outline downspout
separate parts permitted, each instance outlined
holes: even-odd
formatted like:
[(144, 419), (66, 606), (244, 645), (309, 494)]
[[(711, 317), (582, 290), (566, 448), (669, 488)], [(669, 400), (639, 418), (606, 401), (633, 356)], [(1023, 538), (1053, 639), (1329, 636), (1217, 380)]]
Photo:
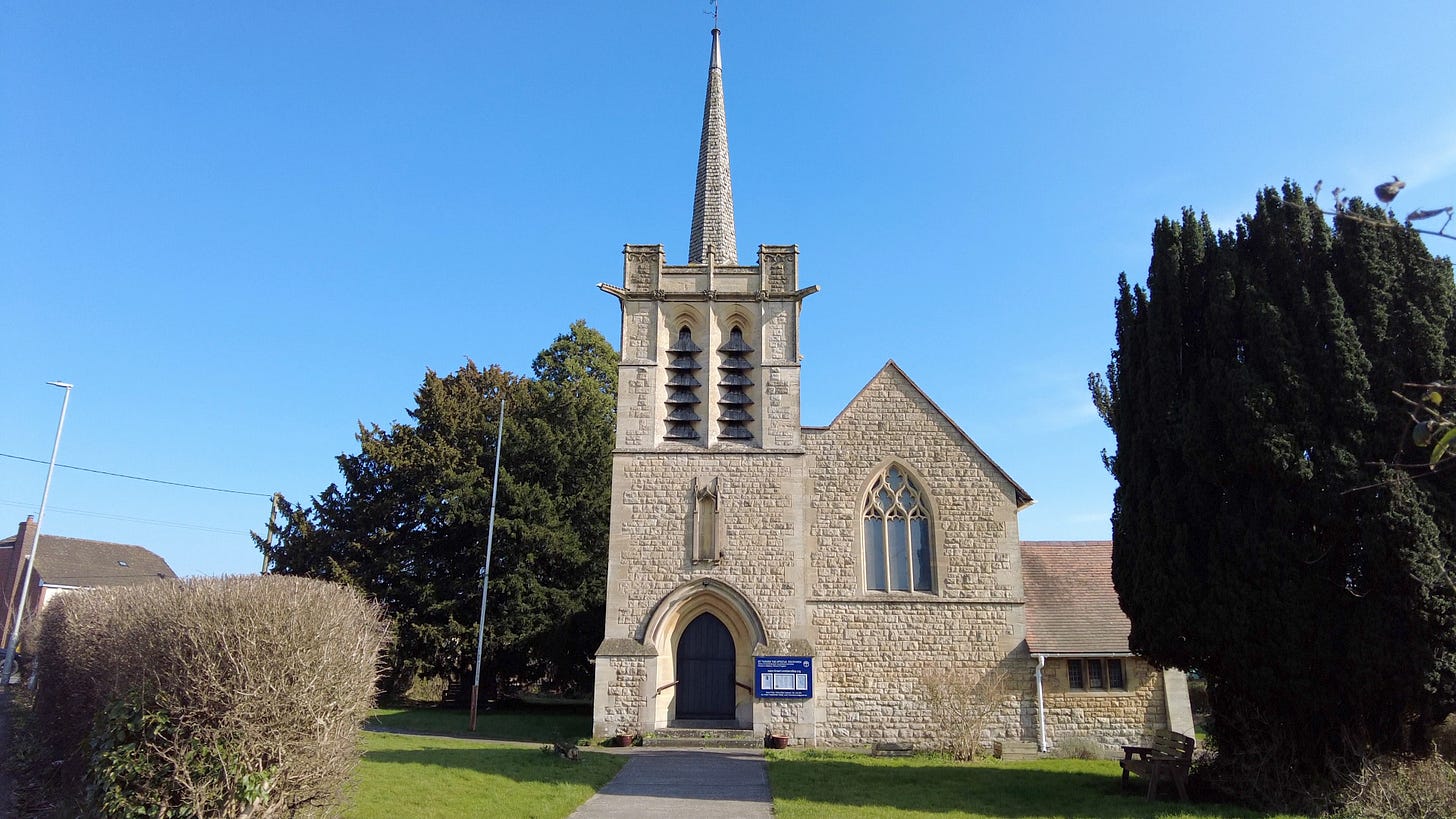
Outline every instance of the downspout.
[(1035, 672), (1037, 699), (1038, 725), (1038, 739), (1040, 752), (1046, 753), (1048, 749), (1046, 734), (1045, 711), (1043, 693), (1043, 679), (1042, 670), (1045, 663), (1046, 655), (1037, 653), (1037, 664)]

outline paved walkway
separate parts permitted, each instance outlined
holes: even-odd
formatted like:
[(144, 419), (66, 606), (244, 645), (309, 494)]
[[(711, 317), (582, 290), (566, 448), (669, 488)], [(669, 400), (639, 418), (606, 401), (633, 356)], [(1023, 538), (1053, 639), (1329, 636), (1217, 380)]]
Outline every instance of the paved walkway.
[(634, 750), (629, 761), (615, 777), (571, 815), (572, 819), (615, 819), (619, 817), (691, 817), (698, 819), (772, 817), (772, 804), (765, 760), (761, 751), (737, 749), (698, 749), (640, 748)]

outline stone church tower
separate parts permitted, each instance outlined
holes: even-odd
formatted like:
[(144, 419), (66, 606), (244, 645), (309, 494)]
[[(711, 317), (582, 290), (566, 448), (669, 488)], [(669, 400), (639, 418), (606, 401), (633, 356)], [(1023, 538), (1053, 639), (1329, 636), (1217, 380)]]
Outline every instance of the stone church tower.
[(606, 638), (596, 656), (595, 732), (602, 735), (623, 727), (664, 727), (671, 722), (708, 721), (747, 727), (765, 724), (745, 683), (753, 678), (753, 652), (808, 651), (808, 627), (803, 606), (805, 541), (800, 523), (805, 452), (801, 441), (798, 336), (800, 303), (818, 288), (799, 288), (796, 246), (760, 246), (756, 265), (738, 264), (718, 31), (714, 29), (687, 265), (668, 265), (662, 245), (626, 245), (623, 286), (599, 285), (622, 302), (622, 329), (616, 450), (614, 454)]

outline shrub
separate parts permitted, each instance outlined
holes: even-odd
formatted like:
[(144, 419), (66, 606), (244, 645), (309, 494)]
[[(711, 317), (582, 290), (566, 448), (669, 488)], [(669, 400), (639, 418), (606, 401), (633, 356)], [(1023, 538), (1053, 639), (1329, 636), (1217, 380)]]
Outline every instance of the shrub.
[(410, 685), (401, 698), (406, 701), (414, 703), (427, 703), (433, 705), (442, 703), (446, 692), (449, 687), (449, 680), (441, 676), (412, 676)]
[(1435, 749), (1445, 760), (1456, 760), (1456, 716), (1450, 716), (1443, 723), (1432, 728), (1432, 741)]
[(946, 731), (945, 748), (955, 760), (973, 760), (992, 722), (1010, 694), (1007, 670), (997, 667), (975, 676), (950, 668), (939, 668), (926, 671), (920, 679), (920, 690), (933, 718)]
[(35, 715), (42, 740), (73, 782), (84, 777), (88, 810), (105, 816), (279, 816), (324, 811), (337, 804), (358, 756), (358, 730), (373, 700), (378, 661), (387, 633), (377, 606), (346, 587), (301, 578), (265, 576), (197, 579), (76, 593), (56, 599), (39, 618), (38, 650), (39, 678)]
[(1345, 819), (1448, 819), (1456, 815), (1456, 770), (1437, 754), (1422, 758), (1387, 757), (1368, 762), (1341, 795), (1342, 808), (1336, 815)]

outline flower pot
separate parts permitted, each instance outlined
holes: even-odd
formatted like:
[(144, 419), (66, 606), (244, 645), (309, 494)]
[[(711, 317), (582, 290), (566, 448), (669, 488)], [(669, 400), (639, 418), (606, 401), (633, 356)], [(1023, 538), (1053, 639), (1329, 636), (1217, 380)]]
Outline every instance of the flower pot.
[(631, 733), (618, 733), (615, 738), (615, 744), (619, 747), (628, 747), (632, 746), (635, 740), (635, 734)]
[(766, 736), (766, 747), (773, 749), (784, 749), (788, 746), (789, 737), (784, 735), (771, 735)]

